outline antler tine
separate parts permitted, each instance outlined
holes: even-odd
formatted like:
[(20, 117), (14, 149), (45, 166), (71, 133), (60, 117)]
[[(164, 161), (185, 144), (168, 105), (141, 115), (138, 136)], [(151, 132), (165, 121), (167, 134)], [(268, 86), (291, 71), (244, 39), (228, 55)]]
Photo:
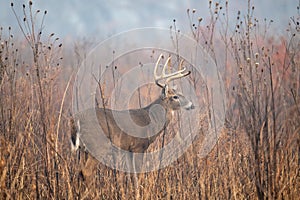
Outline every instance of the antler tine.
[(179, 70), (181, 70), (184, 60), (182, 59), (181, 59), (179, 67)]
[(169, 76), (169, 75), (170, 74), (166, 75), (166, 69), (168, 65), (169, 61), (170, 63), (171, 57), (167, 57), (169, 58), (167, 59), (162, 70), (162, 73), (161, 78), (165, 78)]
[(158, 81), (161, 80), (161, 76), (158, 76), (157, 73), (157, 69), (160, 61), (163, 56), (163, 54), (160, 54), (160, 55), (156, 63), (154, 71), (154, 76), (155, 82), (158, 86), (163, 88), (164, 86), (159, 83)]
[[(177, 79), (188, 75), (190, 74), (190, 71), (186, 72), (185, 73), (186, 69), (185, 66), (182, 70), (181, 68), (183, 64), (183, 60), (182, 59), (179, 66), (179, 70), (175, 72), (168, 74), (165, 73), (168, 64), (171, 58), (172, 57), (168, 57), (167, 61), (166, 61), (162, 70), (162, 72), (160, 76), (157, 75), (157, 68), (162, 57), (162, 54), (161, 54), (158, 59), (156, 63), (154, 71), (154, 75), (155, 81), (158, 86), (163, 87), (168, 84), (171, 80)], [(166, 79), (165, 84), (165, 85), (160, 84), (159, 81), (159, 80), (163, 80), (161, 79)]]
[(186, 70), (185, 66), (183, 69), (181, 69), (184, 61), (183, 58), (180, 62), (179, 66), (179, 70), (178, 71), (168, 75), (171, 75), (169, 76), (168, 77), (165, 82), (167, 84), (172, 80), (173, 80), (184, 77), (190, 74), (191, 72), (189, 71), (185, 72)]

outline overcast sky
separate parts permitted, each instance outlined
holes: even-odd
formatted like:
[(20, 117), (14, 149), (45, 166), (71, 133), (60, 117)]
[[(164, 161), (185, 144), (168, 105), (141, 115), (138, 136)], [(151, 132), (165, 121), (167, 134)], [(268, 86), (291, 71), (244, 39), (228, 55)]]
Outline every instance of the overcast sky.
[[(45, 24), (45, 31), (50, 33), (53, 32), (62, 38), (67, 37), (75, 38), (90, 37), (105, 38), (111, 35), (134, 28), (151, 27), (162, 27), (167, 28), (172, 24), (172, 20), (176, 19), (180, 28), (187, 31), (188, 23), (186, 12), (187, 8), (196, 9), (199, 16), (208, 19), (208, 0), (183, 0), (165, 1), (143, 0), (91, 0), (87, 1), (79, 0), (52, 0), (50, 1), (40, 0), (33, 1), (34, 8), (42, 11), (47, 10), (47, 14)], [(265, 18), (274, 20), (273, 29), (284, 29), (288, 22), (290, 17), (296, 15), (297, 11), (296, 7), (299, 3), (299, 0), (251, 0), (252, 4), (255, 5), (255, 15), (262, 20)], [(10, 7), (10, 1), (4, 0), (0, 0), (0, 26), (5, 27), (12, 26), (14, 30), (14, 34), (19, 31), (16, 24), (16, 20)], [(232, 19), (235, 19), (238, 10), (245, 14), (248, 0), (229, 0), (229, 11)], [(29, 2), (22, 0), (14, 0), (15, 9), (22, 19), (22, 2)]]

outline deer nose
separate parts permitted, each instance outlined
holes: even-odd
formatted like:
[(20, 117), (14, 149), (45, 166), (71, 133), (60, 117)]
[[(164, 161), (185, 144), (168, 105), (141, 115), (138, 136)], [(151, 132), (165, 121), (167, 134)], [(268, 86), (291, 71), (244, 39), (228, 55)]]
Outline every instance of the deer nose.
[(189, 110), (196, 108), (195, 107), (192, 102), (189, 102), (188, 104), (183, 107), (187, 110)]

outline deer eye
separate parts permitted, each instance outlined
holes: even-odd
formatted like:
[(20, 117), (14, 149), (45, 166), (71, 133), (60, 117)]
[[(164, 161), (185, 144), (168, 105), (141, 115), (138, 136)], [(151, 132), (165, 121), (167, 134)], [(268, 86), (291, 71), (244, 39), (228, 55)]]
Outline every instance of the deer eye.
[(172, 97), (174, 98), (172, 99), (174, 99), (176, 100), (180, 98), (176, 95)]

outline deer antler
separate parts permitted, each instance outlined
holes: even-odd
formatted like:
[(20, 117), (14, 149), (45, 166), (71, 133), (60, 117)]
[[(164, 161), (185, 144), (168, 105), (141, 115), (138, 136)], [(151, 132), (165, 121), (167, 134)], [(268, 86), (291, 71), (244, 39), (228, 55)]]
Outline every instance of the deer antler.
[[(166, 61), (162, 70), (162, 71), (161, 75), (157, 75), (157, 69), (160, 61), (163, 55), (161, 54), (158, 59), (155, 66), (154, 73), (155, 82), (159, 87), (163, 88), (172, 80), (184, 77), (190, 74), (190, 71), (186, 71), (186, 68), (181, 69), (183, 64), (184, 59), (183, 61), (182, 59), (179, 66), (179, 70), (175, 72), (168, 74), (166, 74), (166, 68), (171, 58), (172, 57), (168, 57), (167, 61)], [(165, 79), (166, 79), (164, 85), (160, 84), (159, 81)]]

